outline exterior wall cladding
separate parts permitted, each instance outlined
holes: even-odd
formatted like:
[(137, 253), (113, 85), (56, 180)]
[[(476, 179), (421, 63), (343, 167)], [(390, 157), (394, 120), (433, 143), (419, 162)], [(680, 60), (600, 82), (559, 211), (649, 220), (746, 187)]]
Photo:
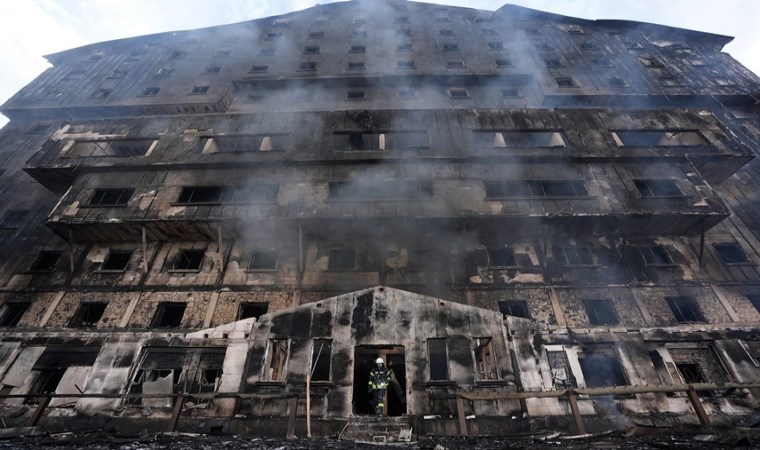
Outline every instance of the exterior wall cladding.
[(151, 430), (178, 429), (284, 435), (305, 433), (307, 376), (314, 433), (329, 435), (368, 412), (366, 383), (371, 361), (380, 354), (393, 367), (396, 381), (388, 392), (388, 415), (404, 416), (419, 434), (495, 434), (547, 428), (574, 430), (573, 408), (590, 430), (639, 425), (672, 427), (698, 424), (700, 405), (712, 425), (734, 426), (758, 410), (760, 369), (760, 165), (753, 159), (760, 145), (760, 79), (721, 50), (728, 37), (644, 23), (582, 20), (507, 5), (494, 12), (401, 1), (355, 0), (237, 24), (99, 43), (48, 56), (53, 66), (1, 107), (11, 121), (0, 133), (0, 395), (57, 394), (50, 397), (4, 397), (0, 414), (7, 427), (36, 423), (51, 430), (113, 426)]

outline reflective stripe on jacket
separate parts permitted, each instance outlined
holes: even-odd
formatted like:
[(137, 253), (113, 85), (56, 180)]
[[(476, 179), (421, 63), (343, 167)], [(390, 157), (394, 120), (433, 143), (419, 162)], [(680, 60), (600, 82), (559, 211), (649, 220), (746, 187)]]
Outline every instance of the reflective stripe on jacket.
[(381, 369), (375, 368), (370, 373), (369, 381), (369, 385), (370, 389), (386, 389), (391, 380), (390, 371), (385, 368)]

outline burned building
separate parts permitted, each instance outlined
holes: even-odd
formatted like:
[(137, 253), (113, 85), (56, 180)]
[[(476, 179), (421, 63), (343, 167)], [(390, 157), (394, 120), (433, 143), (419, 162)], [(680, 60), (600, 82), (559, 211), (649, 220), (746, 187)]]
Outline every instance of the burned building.
[(760, 377), (759, 166), (753, 159), (760, 144), (760, 79), (722, 51), (730, 37), (638, 22), (576, 19), (508, 5), (493, 12), (395, 0), (355, 0), (237, 24), (98, 43), (47, 56), (53, 66), (1, 107), (11, 121), (0, 133), (0, 375), (3, 421), (8, 427), (164, 429), (305, 435), (307, 411), (315, 434), (331, 435), (367, 426), (367, 379), (372, 361), (380, 355), (394, 370), (395, 382), (387, 394), (387, 420), (417, 434), (507, 434), (539, 429), (593, 430), (631, 426), (734, 425), (758, 410)]

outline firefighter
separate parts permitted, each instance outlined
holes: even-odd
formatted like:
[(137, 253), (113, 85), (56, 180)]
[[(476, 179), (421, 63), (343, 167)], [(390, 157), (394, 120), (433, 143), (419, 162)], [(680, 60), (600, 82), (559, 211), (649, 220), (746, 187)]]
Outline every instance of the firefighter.
[(375, 411), (376, 415), (380, 416), (384, 415), (384, 399), (388, 385), (391, 379), (391, 372), (386, 368), (382, 358), (377, 358), (375, 362), (377, 366), (370, 371), (368, 390), (370, 394), (372, 401), (375, 406)]

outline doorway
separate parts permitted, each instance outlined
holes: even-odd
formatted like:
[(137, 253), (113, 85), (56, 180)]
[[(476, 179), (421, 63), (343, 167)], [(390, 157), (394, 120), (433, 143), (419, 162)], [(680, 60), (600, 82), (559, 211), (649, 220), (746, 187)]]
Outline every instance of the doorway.
[(370, 401), (370, 396), (367, 390), (370, 372), (375, 365), (375, 361), (379, 356), (386, 361), (387, 367), (393, 371), (391, 383), (386, 392), (386, 416), (399, 416), (407, 414), (406, 395), (406, 378), (405, 355), (403, 346), (355, 346), (354, 362), (353, 413), (359, 415), (369, 415), (374, 414)]

